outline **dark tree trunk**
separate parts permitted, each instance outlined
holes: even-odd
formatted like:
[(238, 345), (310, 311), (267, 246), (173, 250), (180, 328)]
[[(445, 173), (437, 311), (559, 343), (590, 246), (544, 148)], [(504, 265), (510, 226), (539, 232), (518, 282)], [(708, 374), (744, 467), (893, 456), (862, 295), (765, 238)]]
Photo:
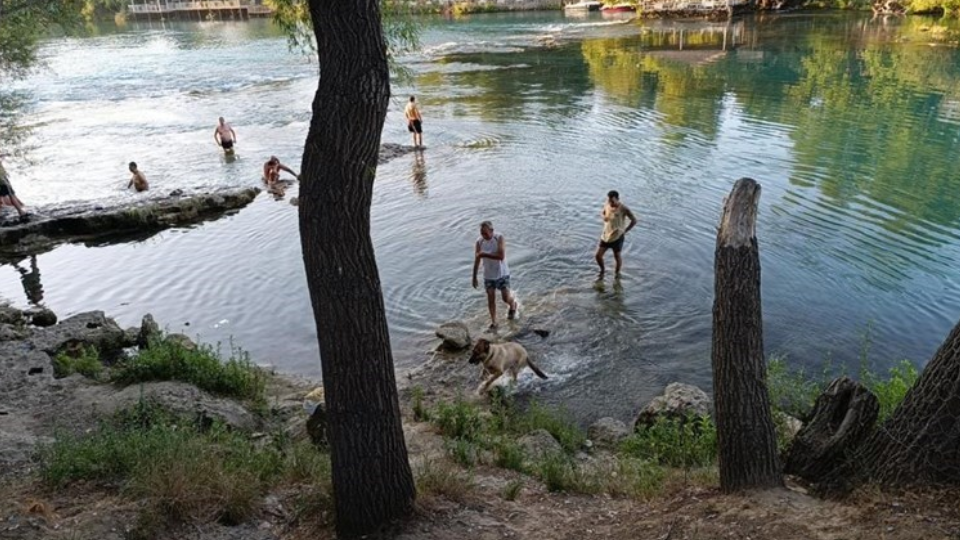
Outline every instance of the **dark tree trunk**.
[(713, 335), (712, 358), (715, 413), (718, 435), (720, 481), (722, 491), (729, 492), (746, 489), (783, 486), (777, 454), (775, 432), (767, 389), (762, 334), (759, 251), (755, 233), (756, 218), (760, 187), (753, 179), (744, 178), (737, 181), (725, 203), (718, 233), (715, 257), (715, 299), (713, 311)]
[(799, 432), (788, 450), (784, 467), (785, 473), (799, 476), (811, 482), (835, 485), (837, 481), (845, 481), (844, 477), (849, 470), (845, 468), (851, 456), (855, 455), (861, 444), (871, 434), (879, 412), (879, 402), (873, 394), (859, 383), (844, 376), (833, 381), (817, 399), (812, 415)]
[(337, 527), (340, 536), (355, 536), (370, 532), (412, 510), (415, 490), (404, 440), (391, 351), (380, 282), (370, 232), (370, 209), (381, 134), (389, 99), (389, 75), (378, 0), (309, 0), (309, 7), (318, 43), (318, 55), (322, 73), (313, 104), (313, 113), (303, 158), (299, 212), (302, 249), (321, 352), (327, 414), (327, 436), (330, 444)]
[(958, 323), (921, 374), (920, 378), (891, 416), (864, 444), (862, 453), (856, 460), (868, 478), (881, 484), (898, 486), (927, 485), (960, 486), (960, 323)]

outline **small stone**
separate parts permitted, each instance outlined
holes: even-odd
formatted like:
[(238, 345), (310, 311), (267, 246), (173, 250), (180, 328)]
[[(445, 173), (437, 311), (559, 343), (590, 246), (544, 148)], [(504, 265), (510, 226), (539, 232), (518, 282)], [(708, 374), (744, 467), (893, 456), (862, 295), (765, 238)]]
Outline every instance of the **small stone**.
[(51, 310), (47, 308), (39, 308), (28, 312), (32, 324), (39, 327), (47, 327), (55, 325), (57, 323), (58, 319), (55, 313)]
[(471, 347), (472, 341), (468, 327), (462, 321), (451, 321), (441, 324), (436, 331), (436, 336), (442, 340), (441, 348), (450, 351), (458, 351)]
[(171, 343), (178, 345), (184, 349), (191, 351), (196, 350), (197, 346), (195, 342), (190, 338), (183, 334), (177, 333), (166, 335), (166, 342)]
[(289, 199), (289, 203), (294, 206), (299, 206), (299, 198), (297, 197), (292, 197)]

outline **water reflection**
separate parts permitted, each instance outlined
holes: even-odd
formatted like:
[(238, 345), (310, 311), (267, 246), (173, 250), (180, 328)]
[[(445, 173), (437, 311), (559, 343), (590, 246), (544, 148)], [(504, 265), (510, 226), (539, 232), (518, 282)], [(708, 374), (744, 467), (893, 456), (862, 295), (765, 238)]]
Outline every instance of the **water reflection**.
[(420, 198), (427, 198), (427, 172), (423, 150), (414, 151), (414, 156), (411, 169), (410, 178), (415, 194)]
[(44, 293), (40, 273), (37, 263), (37, 256), (32, 254), (29, 258), (29, 270), (20, 265), (24, 262), (13, 263), (14, 267), (20, 275), (20, 280), (28, 303), (38, 307), (43, 303)]

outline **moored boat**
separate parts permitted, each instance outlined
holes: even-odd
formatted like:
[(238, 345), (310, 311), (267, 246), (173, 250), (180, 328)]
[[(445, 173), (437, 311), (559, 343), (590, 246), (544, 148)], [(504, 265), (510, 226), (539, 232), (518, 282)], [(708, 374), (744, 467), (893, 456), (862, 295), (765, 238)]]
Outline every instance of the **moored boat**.
[(617, 3), (619, 4), (606, 5), (601, 8), (601, 11), (605, 13), (623, 13), (632, 12), (636, 11), (636, 6), (632, 4), (624, 3)]
[(578, 2), (565, 5), (564, 8), (565, 11), (596, 11), (601, 8), (602, 4), (601, 2), (594, 0), (579, 0)]

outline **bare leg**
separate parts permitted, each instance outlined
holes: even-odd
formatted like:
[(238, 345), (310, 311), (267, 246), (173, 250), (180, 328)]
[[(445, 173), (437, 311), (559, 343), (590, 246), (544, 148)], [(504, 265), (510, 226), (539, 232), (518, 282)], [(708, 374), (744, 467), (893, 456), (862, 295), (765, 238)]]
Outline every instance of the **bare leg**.
[(479, 392), (482, 395), (490, 390), (489, 389), (493, 384), (502, 374), (491, 374), (489, 378), (481, 385)]
[(602, 247), (598, 247), (595, 256), (596, 261), (600, 269), (600, 277), (603, 277), (605, 271), (604, 256), (608, 248)]
[(621, 251), (614, 251), (615, 265), (615, 276), (619, 276), (621, 272), (622, 264)]
[(488, 303), (488, 307), (491, 319), (491, 323), (494, 328), (497, 324), (496, 315), (496, 290), (493, 288), (486, 289)]
[(501, 296), (503, 301), (508, 305), (509, 309), (515, 312), (518, 306), (516, 301), (515, 296), (509, 288), (501, 289)]

